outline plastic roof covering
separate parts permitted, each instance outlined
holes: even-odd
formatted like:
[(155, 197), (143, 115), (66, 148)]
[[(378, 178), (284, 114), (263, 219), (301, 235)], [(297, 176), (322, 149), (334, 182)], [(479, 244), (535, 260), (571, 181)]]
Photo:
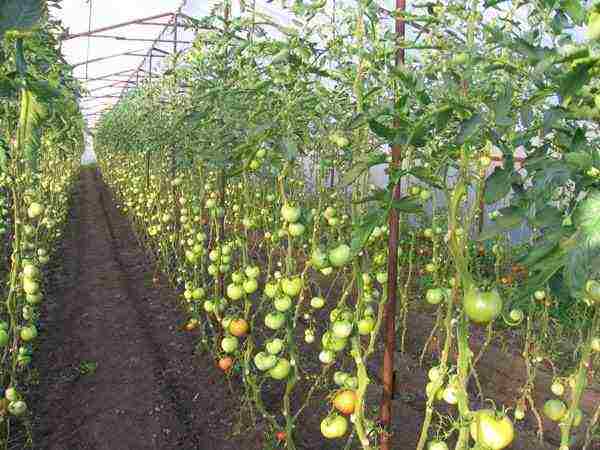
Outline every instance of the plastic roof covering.
[[(140, 42), (104, 37), (89, 37), (89, 60), (129, 52), (141, 56), (122, 55), (88, 64), (86, 78), (86, 66), (82, 63), (88, 60), (88, 36), (63, 41), (63, 51), (68, 62), (75, 65), (75, 76), (82, 81), (89, 92), (80, 102), (91, 129), (103, 110), (117, 103), (125, 86), (133, 86), (136, 81), (135, 71), (141, 67), (140, 77), (146, 76), (149, 69), (150, 60), (143, 55), (148, 55), (154, 39), (173, 41), (173, 28), (154, 25), (134, 24), (97, 34), (104, 36), (116, 36), (124, 38), (145, 40)], [(177, 11), (194, 18), (203, 18), (223, 4), (223, 0), (92, 0), (92, 30), (155, 15)], [(88, 31), (88, 21), (89, 7), (87, 0), (64, 0), (60, 11), (57, 15), (68, 28), (71, 35)], [(247, 5), (255, 4), (257, 12), (271, 17), (273, 21), (284, 26), (299, 26), (292, 13), (283, 7), (283, 3), (290, 5), (295, 0), (246, 0)], [(194, 38), (194, 32), (178, 28), (178, 41), (186, 41), (177, 45), (178, 52), (189, 47)], [(152, 60), (152, 73), (160, 73), (166, 59), (155, 51)], [(154, 47), (165, 52), (172, 53), (174, 49), (173, 42), (157, 42)], [(355, 0), (328, 0), (327, 8), (351, 5)], [(237, 18), (241, 13), (239, 0), (232, 0), (232, 15)], [(382, 6), (391, 8), (395, 0), (379, 0)], [(153, 19), (152, 23), (166, 23), (169, 18)], [(104, 79), (97, 79), (110, 74), (116, 74)], [(276, 36), (278, 32), (274, 28), (270, 31)]]

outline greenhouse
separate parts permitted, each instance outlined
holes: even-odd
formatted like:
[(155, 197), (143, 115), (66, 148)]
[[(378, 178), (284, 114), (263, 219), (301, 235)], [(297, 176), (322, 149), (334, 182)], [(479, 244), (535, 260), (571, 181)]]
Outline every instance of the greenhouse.
[(149, 0), (0, 0), (0, 295), (0, 448), (52, 450), (335, 450), (600, 450), (600, 2), (572, 0)]

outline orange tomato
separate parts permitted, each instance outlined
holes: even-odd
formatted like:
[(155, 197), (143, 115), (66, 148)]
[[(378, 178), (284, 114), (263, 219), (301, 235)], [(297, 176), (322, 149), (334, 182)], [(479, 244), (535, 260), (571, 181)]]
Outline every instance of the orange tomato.
[(231, 357), (227, 356), (222, 358), (218, 361), (218, 365), (221, 370), (226, 373), (230, 370), (233, 365), (233, 360)]
[(240, 318), (241, 319), (236, 319), (232, 320), (229, 326), (229, 331), (232, 335), (237, 337), (241, 337), (245, 336), (248, 332), (249, 326), (248, 322), (244, 319)]
[(346, 389), (339, 391), (334, 398), (334, 407), (340, 412), (345, 415), (350, 415), (354, 412), (357, 399), (355, 391)]

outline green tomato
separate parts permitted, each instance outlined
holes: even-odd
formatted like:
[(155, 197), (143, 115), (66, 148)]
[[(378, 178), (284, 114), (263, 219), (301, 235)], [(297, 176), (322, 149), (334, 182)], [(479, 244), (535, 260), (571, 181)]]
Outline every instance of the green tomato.
[(243, 289), (246, 294), (251, 294), (257, 291), (258, 287), (258, 283), (256, 279), (252, 278), (246, 280), (243, 284)]
[(282, 312), (271, 312), (265, 316), (265, 326), (272, 330), (277, 330), (283, 327), (285, 323), (286, 317)]
[(284, 278), (281, 281), (281, 287), (283, 292), (287, 295), (291, 297), (296, 297), (301, 291), (303, 286), (302, 279), (298, 277), (292, 279)]
[(277, 355), (278, 354), (283, 350), (284, 346), (284, 342), (281, 338), (276, 338), (266, 343), (266, 348), (267, 352), (273, 355)]
[(20, 416), (24, 414), (27, 410), (27, 406), (25, 402), (21, 400), (16, 400), (18, 401), (11, 402), (9, 403), (8, 410), (12, 415), (16, 416)]
[(288, 231), (292, 237), (298, 237), (304, 234), (305, 230), (305, 226), (302, 224), (298, 222), (294, 223), (290, 223), (288, 227)]
[(476, 443), (483, 447), (492, 450), (500, 450), (508, 447), (514, 439), (514, 426), (508, 417), (504, 416), (498, 416), (495, 411), (488, 409), (475, 411), (473, 421), (470, 427), (470, 432), (471, 436)]
[(564, 402), (560, 400), (556, 399), (552, 399), (547, 401), (546, 401), (543, 407), (543, 411), (546, 416), (551, 420), (558, 422), (564, 417), (567, 412), (567, 408)]
[(434, 288), (432, 289), (428, 289), (426, 293), (426, 299), (429, 304), (436, 305), (440, 303), (444, 298), (444, 293), (443, 289), (439, 288)]
[(320, 309), (324, 307), (325, 303), (325, 302), (324, 298), (320, 297), (313, 297), (310, 302), (311, 307), (315, 308), (316, 309)]
[(282, 206), (280, 213), (282, 217), (286, 222), (291, 223), (297, 222), (299, 220), (301, 213), (301, 208), (292, 206), (286, 204)]
[(236, 351), (239, 345), (238, 338), (234, 336), (228, 336), (224, 338), (223, 338), (221, 342), (221, 346), (222, 350), (226, 353), (232, 353)]
[(277, 357), (271, 354), (264, 352), (260, 352), (255, 355), (254, 359), (254, 363), (259, 371), (266, 371), (272, 369), (277, 363)]
[(349, 337), (352, 333), (353, 328), (353, 324), (347, 320), (336, 320), (332, 326), (332, 333), (336, 338), (341, 339), (345, 339)]
[(27, 211), (28, 217), (32, 219), (34, 219), (42, 215), (44, 211), (44, 206), (38, 203), (34, 202), (32, 203), (31, 203)]
[(342, 351), (346, 347), (347, 343), (347, 339), (335, 337), (332, 333), (328, 331), (323, 334), (321, 341), (322, 345), (325, 350), (329, 350), (337, 352)]
[(288, 296), (283, 296), (276, 298), (274, 301), (274, 306), (277, 311), (284, 312), (288, 311), (292, 306), (292, 299)]
[(464, 311), (471, 321), (480, 324), (486, 324), (491, 322), (499, 316), (502, 310), (502, 299), (496, 290), (487, 292), (483, 292), (476, 288), (472, 288), (465, 293), (463, 300)]
[(558, 381), (554, 381), (551, 386), (551, 390), (554, 395), (559, 396), (559, 397), (563, 395), (565, 390), (564, 385)]
[(28, 342), (32, 341), (36, 338), (38, 334), (37, 329), (34, 325), (28, 325), (30, 326), (23, 327), (20, 332), (20, 336), (23, 341)]
[(589, 297), (595, 302), (600, 302), (600, 282), (599, 282), (595, 280), (591, 280), (587, 281), (585, 286), (585, 290)]
[(334, 362), (335, 360), (335, 354), (333, 351), (329, 350), (324, 350), (319, 353), (319, 359), (321, 363), (326, 364), (330, 364)]
[(239, 286), (233, 283), (232, 283), (227, 286), (227, 295), (230, 299), (235, 301), (239, 300), (243, 297), (244, 293), (243, 289)]
[(358, 330), (359, 334), (364, 336), (368, 335), (372, 332), (375, 327), (376, 321), (372, 316), (367, 316), (360, 320), (357, 325)]
[(334, 374), (334, 383), (339, 386), (344, 386), (345, 382), (350, 375), (348, 373), (341, 371), (336, 371)]
[(39, 291), (39, 284), (35, 281), (24, 277), (23, 282), (23, 290), (24, 290), (26, 294), (34, 295), (38, 293)]
[(269, 374), (273, 379), (278, 380), (282, 380), (288, 377), (291, 369), (291, 364), (287, 359), (283, 358), (279, 358), (275, 366), (269, 370)]
[(428, 445), (427, 450), (448, 450), (448, 446), (445, 442), (436, 440), (434, 441), (430, 441)]
[(327, 256), (327, 254), (317, 247), (312, 253), (311, 256), (311, 265), (317, 269), (323, 269), (328, 266), (329, 262)]
[(351, 251), (350, 247), (344, 244), (341, 244), (329, 252), (328, 257), (333, 267), (340, 268), (347, 264), (351, 259)]
[(269, 282), (265, 286), (264, 290), (264, 294), (269, 298), (274, 298), (277, 294), (277, 285), (278, 284)]
[(345, 435), (348, 429), (348, 422), (346, 418), (341, 415), (335, 414), (327, 417), (322, 421), (320, 427), (322, 435), (327, 439), (333, 439), (340, 438)]
[(0, 347), (6, 347), (9, 341), (9, 335), (6, 330), (2, 329), (0, 329)]

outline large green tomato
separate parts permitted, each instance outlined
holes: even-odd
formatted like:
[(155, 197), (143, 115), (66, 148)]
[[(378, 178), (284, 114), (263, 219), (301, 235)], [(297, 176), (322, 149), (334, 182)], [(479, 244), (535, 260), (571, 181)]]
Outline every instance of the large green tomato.
[(36, 338), (38, 333), (36, 327), (33, 325), (28, 325), (30, 326), (23, 327), (20, 332), (20, 336), (23, 341), (27, 342), (31, 341)]
[(276, 338), (266, 343), (266, 348), (267, 352), (273, 355), (277, 355), (278, 354), (283, 350), (284, 346), (284, 342), (281, 338)]
[(286, 204), (282, 206), (281, 211), (281, 215), (282, 217), (286, 222), (293, 223), (298, 221), (300, 217), (301, 213), (301, 209), (297, 207), (294, 207)]
[(514, 438), (514, 427), (510, 419), (506, 416), (500, 417), (494, 410), (484, 409), (475, 412), (473, 421), (470, 427), (471, 438), (481, 446), (493, 450), (500, 450), (509, 446), (512, 442)]
[(301, 292), (302, 288), (302, 282), (301, 278), (297, 277), (292, 279), (284, 278), (281, 280), (281, 284), (282, 290), (285, 294), (291, 297), (295, 297)]
[(267, 314), (265, 318), (265, 326), (270, 329), (274, 330), (278, 330), (284, 325), (285, 321), (285, 315), (281, 312), (272, 312)]
[(222, 339), (221, 346), (222, 350), (226, 353), (232, 353), (237, 349), (239, 345), (238, 340), (235, 336), (228, 336)]
[(428, 445), (427, 450), (448, 450), (448, 446), (445, 442), (434, 440), (436, 441), (431, 441)]
[(465, 294), (463, 300), (463, 304), (465, 312), (471, 321), (480, 324), (486, 324), (491, 322), (499, 316), (502, 310), (503, 301), (497, 291), (495, 290), (487, 292), (483, 292), (476, 288), (471, 288)]
[(272, 378), (277, 380), (281, 380), (285, 379), (289, 375), (291, 368), (291, 364), (287, 359), (283, 358), (279, 358), (275, 366), (269, 370), (269, 374)]
[(322, 269), (328, 266), (329, 264), (328, 257), (327, 259), (327, 254), (320, 249), (318, 248), (312, 252), (311, 257), (311, 265), (317, 269)]
[(252, 278), (246, 280), (243, 284), (243, 288), (245, 293), (247, 294), (251, 294), (255, 292), (258, 288), (258, 283), (256, 279)]
[(244, 294), (244, 293), (243, 289), (239, 286), (233, 283), (232, 283), (227, 286), (227, 293), (228, 297), (232, 300), (237, 300), (241, 299)]
[(0, 347), (4, 347), (8, 344), (9, 340), (9, 336), (6, 330), (2, 329), (0, 329)]
[(560, 421), (564, 417), (567, 412), (567, 408), (564, 402), (558, 399), (552, 399), (547, 401), (546, 401), (543, 407), (543, 411), (546, 416), (550, 419), (554, 421)]
[(286, 296), (281, 296), (275, 299), (274, 302), (274, 306), (277, 311), (284, 312), (288, 311), (292, 306), (292, 300), (289, 296), (285, 295)]
[(376, 320), (371, 316), (367, 316), (360, 320), (357, 325), (358, 331), (360, 335), (368, 335), (372, 332), (375, 327), (376, 323)]
[(269, 282), (265, 285), (264, 292), (265, 295), (270, 298), (274, 298), (276, 296), (277, 292), (277, 285), (278, 284)]
[(334, 439), (339, 438), (345, 435), (348, 429), (348, 422), (346, 418), (338, 414), (326, 417), (321, 423), (320, 428), (322, 433), (325, 438), (330, 439)]
[(254, 362), (259, 371), (266, 371), (272, 369), (277, 363), (277, 357), (271, 354), (264, 352), (258, 352), (254, 358)]
[(438, 304), (442, 301), (444, 297), (444, 293), (443, 289), (439, 288), (431, 288), (433, 289), (428, 289), (426, 293), (426, 298), (427, 302), (433, 305), (437, 305)]
[(331, 350), (337, 352), (342, 351), (346, 347), (347, 343), (347, 339), (339, 338), (335, 337), (330, 331), (324, 333), (321, 340), (323, 348), (327, 350)]
[(303, 235), (305, 230), (305, 226), (303, 224), (299, 223), (291, 223), (288, 227), (288, 231), (291, 236), (296, 237)]
[(351, 250), (349, 246), (344, 244), (341, 244), (330, 251), (328, 255), (329, 260), (333, 266), (338, 268), (342, 267), (348, 263), (351, 259)]
[(350, 321), (346, 320), (336, 320), (332, 326), (332, 333), (335, 338), (341, 339), (345, 339), (349, 337), (352, 333), (353, 325)]

